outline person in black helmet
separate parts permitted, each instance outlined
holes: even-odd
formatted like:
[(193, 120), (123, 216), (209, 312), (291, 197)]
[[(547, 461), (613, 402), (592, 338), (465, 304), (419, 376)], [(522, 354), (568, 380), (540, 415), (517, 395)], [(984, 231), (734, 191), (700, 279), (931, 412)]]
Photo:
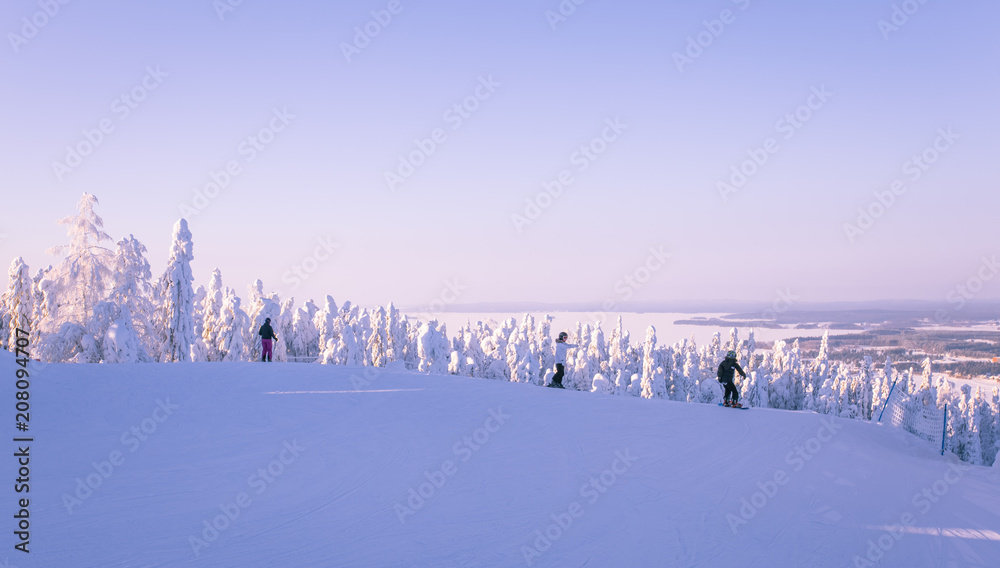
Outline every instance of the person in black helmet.
[(262, 348), (262, 362), (271, 362), (272, 358), (273, 342), (277, 337), (270, 324), (270, 318), (266, 318), (264, 324), (261, 326), (258, 334), (261, 338)]
[(566, 362), (567, 350), (570, 348), (576, 348), (577, 345), (567, 343), (568, 335), (566, 332), (560, 332), (556, 341), (556, 372), (549, 387), (560, 388), (565, 388), (562, 384), (562, 380), (564, 376), (564, 366)]
[(739, 401), (739, 392), (734, 383), (734, 373), (738, 372), (742, 379), (746, 379), (746, 374), (737, 361), (736, 355), (735, 351), (731, 350), (727, 352), (726, 357), (718, 367), (717, 376), (720, 383), (725, 387), (724, 406), (738, 408), (742, 407)]

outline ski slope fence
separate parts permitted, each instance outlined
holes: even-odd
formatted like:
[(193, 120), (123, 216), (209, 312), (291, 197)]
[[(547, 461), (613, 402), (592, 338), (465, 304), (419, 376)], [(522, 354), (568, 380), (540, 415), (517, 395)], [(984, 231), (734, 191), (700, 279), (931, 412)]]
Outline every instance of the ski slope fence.
[(911, 396), (900, 389), (895, 389), (895, 383), (881, 411), (877, 416), (873, 416), (873, 420), (896, 428), (900, 428), (940, 448), (943, 455), (946, 437), (947, 405), (942, 409), (938, 407), (929, 392), (919, 396)]

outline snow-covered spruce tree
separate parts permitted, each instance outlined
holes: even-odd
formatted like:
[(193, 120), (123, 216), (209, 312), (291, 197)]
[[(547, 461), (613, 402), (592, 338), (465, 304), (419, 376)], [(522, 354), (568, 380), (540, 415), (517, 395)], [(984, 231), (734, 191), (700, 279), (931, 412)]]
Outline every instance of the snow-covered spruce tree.
[(860, 414), (859, 418), (865, 420), (871, 420), (872, 408), (873, 390), (875, 383), (875, 375), (872, 357), (866, 355), (863, 359), (861, 365), (860, 373), (857, 384), (855, 385), (856, 399)]
[(313, 318), (307, 305), (296, 310), (293, 322), (293, 328), (292, 351), (295, 357), (305, 360), (314, 360), (319, 357), (318, 347), (319, 335), (317, 330), (313, 322)]
[(772, 408), (794, 410), (793, 382), (794, 378), (793, 372), (789, 367), (789, 359), (786, 352), (787, 346), (786, 342), (781, 339), (774, 342), (773, 353), (774, 376), (770, 382), (768, 397)]
[(385, 309), (380, 306), (372, 313), (371, 321), (373, 329), (367, 343), (368, 357), (372, 366), (379, 367), (384, 367), (388, 361), (389, 339), (387, 315)]
[[(33, 304), (31, 339), (30, 343), (37, 351), (38, 347), (43, 345), (43, 341), (42, 322), (49, 318), (48, 303), (45, 294), (41, 287), (43, 281), (46, 281), (46, 276), (52, 269), (51, 265), (44, 269), (39, 269), (32, 278), (32, 290)], [(39, 352), (38, 356), (44, 361), (48, 361)]]
[(150, 317), (154, 312), (151, 296), (152, 292), (150, 264), (145, 256), (146, 248), (132, 234), (117, 243), (114, 260), (114, 286), (106, 301), (110, 321), (107, 327), (101, 330), (102, 335), (97, 336), (101, 343), (103, 360), (107, 362), (153, 362), (160, 351), (157, 333)]
[(84, 193), (77, 205), (78, 215), (61, 218), (57, 223), (68, 226), (67, 233), (71, 240), (69, 244), (50, 248), (48, 253), (65, 256), (58, 266), (46, 274), (46, 281), (43, 286), (48, 302), (48, 318), (44, 324), (48, 330), (59, 329), (63, 323), (71, 322), (86, 327), (94, 306), (105, 298), (113, 280), (112, 266), (113, 252), (101, 244), (113, 240), (103, 229), (103, 220), (94, 212), (94, 206), (98, 204), (97, 198), (90, 194)]
[(615, 370), (616, 375), (615, 376), (613, 394), (618, 395), (623, 395), (627, 394), (628, 384), (630, 376), (626, 374), (625, 370), (620, 368)]
[[(275, 343), (282, 343), (285, 354), (285, 360), (294, 355), (292, 351), (292, 344), (294, 337), (294, 326), (293, 322), (295, 315), (294, 298), (291, 297), (283, 301), (279, 301), (280, 307), (280, 312), (277, 319), (271, 321), (279, 338)], [(273, 295), (274, 300), (278, 300), (277, 295)], [(277, 346), (275, 346), (275, 356), (277, 353)]]
[[(688, 393), (688, 397), (687, 402), (707, 402), (710, 400), (707, 390), (704, 394), (702, 391), (702, 382), (700, 360), (696, 351), (692, 349), (687, 351), (683, 367), (683, 372), (687, 384), (691, 389)], [(716, 380), (712, 374), (712, 380)]]
[(891, 391), (896, 380), (893, 364), (891, 358), (887, 356), (883, 367), (883, 371), (880, 378), (878, 391), (874, 392), (872, 404), (872, 419), (877, 420), (882, 412)]
[(971, 399), (971, 387), (966, 384), (961, 386), (958, 393), (954, 393), (950, 388), (946, 396), (950, 399), (948, 417), (948, 439), (946, 443), (946, 448), (964, 461), (978, 465), (982, 463), (982, 454), (979, 435), (970, 415)]
[(404, 359), (404, 350), (407, 342), (405, 326), (402, 324), (400, 312), (391, 301), (386, 311), (388, 335), (387, 357), (388, 361), (399, 361)]
[(486, 357), (479, 338), (482, 327), (482, 322), (477, 322), (477, 328), (473, 329), (469, 324), (466, 325), (464, 337), (464, 343), (462, 351), (466, 360), (466, 372), (468, 376), (479, 377), (485, 377), (484, 373), (486, 361)]
[(539, 371), (542, 376), (542, 384), (545, 384), (544, 374), (549, 371), (554, 372), (555, 364), (555, 354), (551, 331), (551, 324), (554, 319), (551, 315), (546, 315), (541, 323), (539, 331), (538, 355)]
[(630, 337), (628, 332), (624, 330), (622, 317), (619, 315), (617, 319), (615, 327), (612, 331), (608, 357), (609, 377), (615, 379), (616, 391), (620, 378), (626, 381), (631, 374), (629, 367), (630, 363), (629, 359), (630, 355)]
[(220, 335), (223, 318), (224, 288), (221, 271), (217, 268), (213, 271), (201, 310), (203, 315), (202, 330), (202, 339), (206, 348), (205, 357), (207, 361), (222, 361), (224, 357)]
[(190, 264), (193, 259), (193, 247), (192, 236), (186, 220), (182, 218), (174, 226), (172, 243), (167, 268), (158, 283), (158, 293), (162, 301), (158, 311), (157, 323), (160, 331), (161, 347), (160, 360), (164, 362), (192, 362), (192, 349), (195, 345), (193, 277)]
[[(983, 465), (994, 466), (994, 460), (1000, 451), (1000, 421), (996, 412), (990, 401), (981, 388), (977, 386), (973, 398), (973, 403), (977, 408), (978, 422), (977, 427), (980, 437), (980, 445), (983, 458)], [(1000, 391), (994, 388), (995, 396), (1000, 396)]]
[(673, 386), (672, 395), (671, 400), (686, 402), (690, 391), (688, 380), (684, 373), (685, 353), (687, 344), (687, 340), (682, 340), (674, 345), (668, 352), (669, 355), (672, 359), (670, 366), (671, 370), (671, 375), (670, 380)]
[(250, 321), (249, 317), (241, 306), (241, 300), (232, 289), (226, 288), (223, 301), (221, 316), (218, 324), (217, 345), (217, 351), (221, 356), (221, 361), (248, 361), (249, 351), (245, 341)]
[[(361, 342), (357, 329), (357, 320), (352, 318), (345, 323), (341, 320), (339, 332), (340, 338), (337, 347), (337, 360), (338, 364), (353, 366), (363, 366), (365, 358), (364, 346)], [(345, 311), (350, 319), (352, 313), (356, 315), (356, 310)], [(345, 313), (343, 309), (341, 313)]]
[(656, 367), (649, 376), (644, 376), (640, 381), (641, 391), (640, 393), (643, 398), (662, 399), (667, 397), (665, 374), (663, 367)]
[(613, 394), (614, 387), (609, 380), (599, 373), (598, 373), (593, 377), (591, 392), (602, 394)]
[(0, 349), (9, 350), (13, 350), (9, 347), (8, 340), (8, 330), (11, 318), (7, 311), (5, 298), (0, 298)]
[(421, 325), (418, 340), (418, 349), (420, 358), (418, 371), (434, 374), (447, 374), (450, 357), (446, 336), (437, 329), (438, 323), (435, 319)]
[(3, 294), (2, 307), (4, 326), (0, 331), (0, 340), (2, 340), (2, 347), (14, 352), (17, 344), (18, 334), (18, 329), (30, 335), (33, 327), (32, 320), (34, 313), (34, 297), (32, 291), (32, 281), (28, 267), (20, 256), (12, 261), (8, 274), (9, 280), (7, 291)]
[(834, 388), (834, 378), (826, 377), (817, 394), (815, 406), (807, 409), (825, 414), (838, 415), (839, 394), (838, 390)]
[(642, 395), (642, 377), (638, 374), (633, 374), (630, 379), (629, 385), (627, 391), (627, 395), (638, 397)]
[(506, 360), (509, 371), (510, 380), (513, 382), (530, 382), (531, 377), (527, 375), (528, 371), (525, 364), (526, 358), (530, 355), (524, 330), (519, 328), (513, 332), (508, 341), (506, 352)]
[(339, 316), (339, 311), (333, 297), (328, 294), (325, 298), (324, 306), (318, 311), (314, 317), (313, 322), (318, 334), (318, 344), (320, 352), (326, 351), (328, 342), (333, 339), (335, 339), (334, 335), (336, 322)]
[(644, 344), (640, 393), (643, 398), (662, 398), (661, 394), (666, 395), (666, 385), (661, 389), (655, 382), (656, 369), (661, 366), (659, 358), (660, 353), (657, 349), (657, 340), (655, 328), (649, 325), (646, 332), (646, 339)]
[(204, 314), (203, 309), (207, 294), (206, 290), (203, 285), (198, 285), (193, 294), (193, 303), (194, 343), (192, 346), (192, 361), (201, 362), (207, 361), (207, 348), (202, 337), (204, 330)]
[[(821, 409), (822, 405), (818, 398), (825, 387), (833, 388), (834, 396), (839, 399), (839, 384), (832, 380), (827, 386), (827, 380), (833, 378), (828, 349), (828, 329), (822, 336), (817, 356), (811, 365), (803, 366), (801, 372), (796, 374), (800, 376), (799, 385), (794, 391), (796, 395), (796, 409), (802, 409), (821, 412), (827, 412)], [(837, 402), (825, 401), (834, 407), (838, 406)], [(834, 414), (839, 415), (839, 406)], [(797, 350), (797, 341), (793, 351)]]
[(319, 308), (313, 300), (311, 298), (303, 304), (303, 309), (305, 309), (310, 320), (310, 321), (314, 321), (316, 316), (319, 311)]
[[(656, 358), (659, 362), (659, 366), (663, 371), (664, 380), (666, 387), (666, 398), (670, 400), (676, 400), (677, 395), (677, 391), (680, 387), (675, 378), (675, 372), (674, 367), (675, 357), (672, 347), (668, 345), (659, 345), (656, 350), (658, 354)], [(641, 350), (636, 356), (637, 362), (642, 362)], [(642, 367), (639, 367), (638, 372), (642, 374)]]
[(701, 374), (706, 374), (714, 376), (715, 368), (722, 360), (725, 354), (722, 343), (721, 332), (714, 332), (711, 341), (700, 358), (702, 365), (700, 369)]
[(452, 343), (452, 348), (448, 370), (449, 374), (471, 377), (473, 365), (471, 359), (465, 355), (465, 347), (468, 340), (468, 336), (471, 332), (468, 322), (464, 326), (460, 326), (459, 330)]
[(606, 376), (610, 374), (609, 355), (604, 333), (602, 329), (601, 322), (598, 321), (591, 335), (590, 343), (588, 349), (588, 355), (591, 365), (597, 373), (600, 373)]
[[(254, 323), (258, 320), (261, 312), (264, 308), (263, 302), (264, 298), (263, 285), (262, 280), (258, 279), (248, 286), (248, 292), (246, 301), (244, 304), (246, 312), (250, 318), (250, 326), (247, 328), (244, 340), (251, 361), (259, 361), (261, 357), (261, 345), (258, 334), (260, 326), (254, 327)], [(263, 322), (262, 317), (259, 321)]]
[(372, 366), (371, 352), (367, 349), (374, 331), (371, 313), (366, 309), (362, 309), (359, 315), (355, 316), (354, 321), (355, 321), (354, 330), (363, 353), (363, 359), (361, 365), (366, 366)]

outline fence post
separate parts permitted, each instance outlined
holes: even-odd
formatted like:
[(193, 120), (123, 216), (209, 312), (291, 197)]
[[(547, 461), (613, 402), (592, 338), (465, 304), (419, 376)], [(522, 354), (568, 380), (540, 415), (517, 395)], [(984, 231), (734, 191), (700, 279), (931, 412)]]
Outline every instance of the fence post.
[(944, 406), (944, 412), (943, 429), (942, 438), (941, 455), (944, 456), (946, 435), (947, 429), (948, 407), (947, 402)]
[(898, 377), (893, 383), (888, 394), (878, 418), (877, 422), (881, 423), (883, 414), (888, 402), (891, 398), (895, 385), (898, 380)]

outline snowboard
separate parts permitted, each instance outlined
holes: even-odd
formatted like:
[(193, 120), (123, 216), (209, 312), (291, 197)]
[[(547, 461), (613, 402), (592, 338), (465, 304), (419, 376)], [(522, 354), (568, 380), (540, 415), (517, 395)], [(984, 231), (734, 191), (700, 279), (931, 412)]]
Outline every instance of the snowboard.
[[(751, 407), (746, 406), (742, 406), (734, 409), (743, 410), (747, 410)], [(718, 406), (722, 407), (726, 407), (725, 406), (723, 403), (719, 403)], [(729, 407), (732, 408), (734, 407)]]

